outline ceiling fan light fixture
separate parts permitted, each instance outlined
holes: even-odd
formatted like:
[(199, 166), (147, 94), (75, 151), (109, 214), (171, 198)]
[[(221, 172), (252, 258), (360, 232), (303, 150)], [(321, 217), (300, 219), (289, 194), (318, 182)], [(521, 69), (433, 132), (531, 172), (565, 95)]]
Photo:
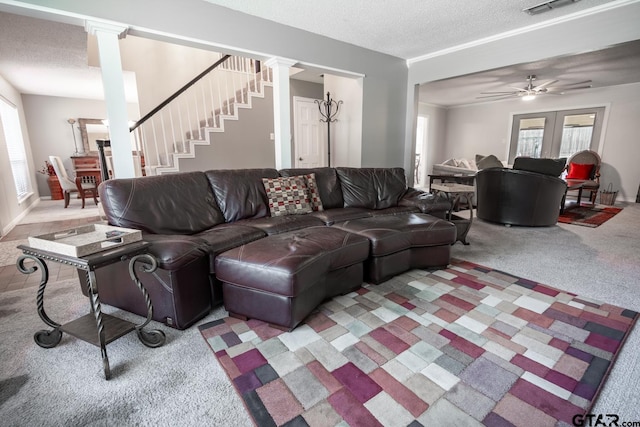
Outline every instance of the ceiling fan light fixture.
[(536, 97), (536, 95), (534, 94), (527, 94), (523, 96), (522, 95), (522, 100), (525, 101), (530, 101), (535, 99)]
[(523, 13), (524, 12), (531, 15), (535, 15), (541, 13), (549, 11), (552, 9), (578, 2), (579, 0), (552, 0), (550, 1), (546, 1), (537, 5), (527, 8), (523, 9)]

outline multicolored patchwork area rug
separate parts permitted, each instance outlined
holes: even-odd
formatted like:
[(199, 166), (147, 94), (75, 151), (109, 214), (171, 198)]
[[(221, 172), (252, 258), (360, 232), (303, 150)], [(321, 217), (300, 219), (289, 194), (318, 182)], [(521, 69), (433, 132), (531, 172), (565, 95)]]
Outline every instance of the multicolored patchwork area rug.
[(367, 285), (356, 292), (334, 298), (321, 306), (292, 332), (284, 332), (259, 321), (227, 318), (201, 325), (200, 330), (236, 388), (257, 425), (333, 426), (337, 425), (364, 426), (543, 426), (572, 425), (573, 416), (588, 413), (622, 345), (639, 316), (636, 312), (584, 298), (496, 270), (454, 259), (447, 269), (430, 272), (415, 270), (380, 285)]
[(558, 217), (558, 222), (570, 224), (579, 225), (595, 228), (601, 225), (623, 210), (622, 209), (610, 206), (598, 205), (594, 206), (586, 205), (582, 205), (568, 208)]

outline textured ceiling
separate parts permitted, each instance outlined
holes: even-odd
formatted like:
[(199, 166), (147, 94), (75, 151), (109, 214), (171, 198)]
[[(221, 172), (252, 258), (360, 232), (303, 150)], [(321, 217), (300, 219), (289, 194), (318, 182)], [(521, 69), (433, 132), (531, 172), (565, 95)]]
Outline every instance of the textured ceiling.
[[(294, 0), (202, 0), (367, 48), (404, 58), (414, 58), (545, 21), (608, 3), (614, 0), (584, 0), (535, 16), (523, 13), (522, 9), (539, 4), (541, 0), (328, 0), (321, 2)], [(22, 93), (97, 99), (103, 98), (100, 70), (87, 64), (87, 34), (82, 27), (0, 12), (0, 74)], [(427, 84), (421, 87), (421, 100), (438, 105), (448, 106), (479, 102), (476, 98), (481, 91), (507, 90), (508, 86), (524, 86), (527, 74), (538, 74), (538, 82), (558, 79), (563, 83), (591, 79), (596, 87), (640, 81), (640, 56), (637, 46), (626, 51), (615, 51), (552, 59), (532, 64), (525, 64)], [(135, 77), (133, 73), (125, 72), (127, 100), (136, 101)]]
[[(0, 75), (7, 79), (20, 93), (91, 99), (104, 99), (100, 68), (88, 66), (87, 49), (87, 33), (82, 27), (24, 16), (0, 12)], [(137, 102), (137, 93), (134, 73), (125, 72), (125, 94), (129, 102)]]
[(607, 3), (614, 0), (582, 0), (536, 15), (524, 14), (523, 9), (540, 4), (544, 0), (325, 0), (321, 1), (299, 0), (204, 0), (212, 3), (238, 11), (370, 49), (406, 59), (414, 58), (438, 51), (535, 24)]

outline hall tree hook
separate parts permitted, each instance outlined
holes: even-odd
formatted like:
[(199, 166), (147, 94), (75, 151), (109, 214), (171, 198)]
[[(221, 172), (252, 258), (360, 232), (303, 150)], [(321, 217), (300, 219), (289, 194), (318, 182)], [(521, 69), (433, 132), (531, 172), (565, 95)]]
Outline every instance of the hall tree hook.
[(330, 92), (327, 92), (327, 96), (326, 100), (321, 101), (316, 99), (315, 102), (318, 106), (320, 113), (322, 117), (319, 121), (327, 123), (327, 147), (328, 163), (328, 167), (331, 167), (331, 154), (330, 131), (330, 124), (337, 121), (336, 117), (339, 111), (339, 108), (343, 101), (336, 101), (330, 98)]

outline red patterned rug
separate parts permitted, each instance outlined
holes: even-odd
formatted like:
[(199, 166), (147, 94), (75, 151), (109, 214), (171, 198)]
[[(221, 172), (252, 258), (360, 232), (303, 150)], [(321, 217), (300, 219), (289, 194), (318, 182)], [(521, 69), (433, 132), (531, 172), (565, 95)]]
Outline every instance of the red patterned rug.
[(559, 217), (558, 222), (585, 226), (594, 228), (599, 226), (613, 217), (623, 209), (610, 206), (598, 205), (594, 206), (584, 205), (567, 208)]
[(243, 321), (227, 318), (201, 325), (200, 330), (234, 385), (257, 425), (320, 426), (335, 425), (366, 426), (443, 426), (447, 425), (482, 426), (544, 426), (571, 425), (574, 416), (588, 413), (637, 317), (637, 312), (584, 298), (496, 270), (454, 259), (448, 269), (431, 271), (414, 270), (380, 285), (367, 285), (355, 292), (334, 298), (322, 305), (292, 332), (287, 333), (255, 320)]

